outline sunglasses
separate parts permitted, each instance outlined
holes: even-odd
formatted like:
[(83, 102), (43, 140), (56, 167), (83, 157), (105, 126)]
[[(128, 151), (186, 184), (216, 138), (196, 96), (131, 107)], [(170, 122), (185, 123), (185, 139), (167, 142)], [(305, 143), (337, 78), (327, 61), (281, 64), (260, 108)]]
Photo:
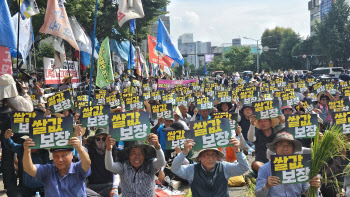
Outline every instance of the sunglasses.
[(103, 138), (97, 137), (96, 136), (96, 141), (101, 141), (99, 140), (105, 141), (106, 139), (106, 137), (101, 137)]

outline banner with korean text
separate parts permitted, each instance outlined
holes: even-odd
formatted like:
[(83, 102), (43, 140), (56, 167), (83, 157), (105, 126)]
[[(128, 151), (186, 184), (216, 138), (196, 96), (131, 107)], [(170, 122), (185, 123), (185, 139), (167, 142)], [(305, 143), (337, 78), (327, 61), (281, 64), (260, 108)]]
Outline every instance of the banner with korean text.
[(312, 138), (315, 137), (317, 130), (318, 125), (318, 121), (317, 114), (305, 114), (303, 115), (286, 115), (285, 119), (286, 127), (286, 131), (294, 136), (294, 139)]
[[(52, 58), (48, 58), (44, 57), (43, 59), (44, 71), (45, 80), (45, 84), (61, 84), (64, 77), (70, 73), (73, 77), (72, 80), (71, 78), (72, 83), (78, 83), (79, 81), (79, 73), (78, 62), (74, 61), (65, 61), (62, 69), (53, 69), (54, 63), (54, 59)], [(69, 66), (69, 70), (68, 72), (68, 68)]]
[(12, 75), (12, 69), (11, 56), (10, 49), (3, 46), (0, 46), (0, 76), (4, 74), (7, 74)]
[(35, 146), (30, 147), (31, 149), (54, 148), (62, 148), (73, 147), (67, 144), (70, 138), (73, 137), (73, 117), (61, 117), (59, 118), (31, 118), (29, 121), (29, 137), (35, 142)]
[(291, 184), (304, 183), (308, 182), (311, 168), (311, 154), (302, 154), (298, 155), (291, 155), (287, 156), (277, 155), (271, 155), (271, 168), (272, 176), (276, 176), (279, 177), (280, 183), (278, 184)]
[(162, 90), (171, 89), (175, 87), (175, 86), (179, 84), (185, 86), (185, 87), (189, 87), (192, 82), (196, 82), (197, 81), (196, 79), (188, 80), (165, 80), (159, 79), (158, 82), (158, 90)]
[(205, 121), (196, 121), (190, 122), (190, 128), (193, 133), (193, 137), (192, 138), (196, 143), (194, 147), (193, 146), (193, 150), (198, 150), (202, 149), (211, 148), (225, 147), (230, 146), (229, 141), (232, 135), (231, 134), (230, 121), (227, 117), (222, 119), (216, 119)]
[(47, 101), (49, 105), (51, 112), (51, 113), (55, 113), (60, 112), (74, 108), (74, 104), (70, 93), (69, 91), (60, 91), (62, 92), (57, 92), (55, 95), (48, 98)]
[(143, 140), (147, 139), (148, 134), (150, 134), (150, 128), (149, 113), (147, 112), (127, 112), (125, 113), (111, 113), (109, 116), (109, 134), (117, 141), (126, 141)]
[(82, 127), (108, 127), (108, 115), (110, 112), (110, 106), (108, 105), (99, 105), (95, 106), (83, 107), (81, 109), (80, 119), (80, 123), (82, 124)]
[(10, 114), (11, 124), (11, 128), (13, 133), (25, 134), (29, 134), (29, 119), (32, 118), (37, 118), (39, 119), (44, 118), (44, 113), (28, 112), (11, 112)]

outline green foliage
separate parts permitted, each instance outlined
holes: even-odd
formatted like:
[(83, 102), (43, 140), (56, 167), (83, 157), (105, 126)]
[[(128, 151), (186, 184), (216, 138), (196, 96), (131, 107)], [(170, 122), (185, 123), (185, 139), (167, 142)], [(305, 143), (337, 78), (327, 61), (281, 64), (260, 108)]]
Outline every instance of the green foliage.
[(294, 68), (293, 67), (295, 63), (291, 56), (292, 56), (291, 52), (294, 46), (300, 42), (300, 36), (294, 32), (291, 28), (276, 27), (273, 29), (266, 29), (263, 34), (261, 42), (262, 46), (267, 46), (270, 48), (277, 48), (277, 51), (270, 51), (262, 53), (260, 61), (263, 66), (261, 68), (269, 68), (273, 70), (290, 68)]
[(39, 44), (38, 49), (36, 52), (36, 60), (37, 68), (43, 68), (43, 57), (53, 58), (54, 56), (55, 51), (52, 45), (42, 42), (43, 43)]
[(343, 66), (348, 64), (348, 60), (350, 57), (350, 39), (349, 41), (350, 35), (350, 8), (348, 4), (343, 0), (337, 0), (333, 5), (330, 11), (323, 22), (319, 23), (317, 27), (316, 35), (320, 44), (322, 52), (326, 57), (328, 61), (332, 60), (336, 66)]
[[(221, 56), (216, 56), (212, 62), (210, 62), (208, 67), (207, 68), (208, 72), (211, 71), (223, 71), (226, 73), (241, 71), (247, 70), (247, 69), (251, 68), (254, 63), (254, 57), (250, 52), (251, 50), (249, 46), (233, 46), (230, 50), (226, 52)], [(204, 68), (203, 66), (203, 70), (204, 72)]]

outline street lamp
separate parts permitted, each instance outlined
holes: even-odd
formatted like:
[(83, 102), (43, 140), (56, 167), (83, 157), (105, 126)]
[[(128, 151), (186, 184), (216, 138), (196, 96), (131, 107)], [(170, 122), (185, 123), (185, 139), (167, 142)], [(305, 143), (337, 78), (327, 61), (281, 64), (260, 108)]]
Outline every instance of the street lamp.
[(257, 73), (259, 73), (259, 41), (260, 41), (267, 38), (271, 38), (273, 36), (268, 36), (263, 38), (260, 39), (260, 40), (244, 37), (243, 36), (244, 39), (253, 40), (257, 42)]

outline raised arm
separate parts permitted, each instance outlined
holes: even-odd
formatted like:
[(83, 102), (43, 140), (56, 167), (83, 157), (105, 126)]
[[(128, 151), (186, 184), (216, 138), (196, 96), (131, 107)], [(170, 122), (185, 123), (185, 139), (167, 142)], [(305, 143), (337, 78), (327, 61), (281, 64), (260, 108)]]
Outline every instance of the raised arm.
[(114, 173), (121, 174), (122, 174), (122, 164), (119, 162), (114, 162), (113, 160), (112, 153), (112, 149), (115, 143), (116, 143), (115, 139), (111, 138), (111, 135), (108, 135), (106, 141), (106, 148), (105, 161), (105, 165), (106, 169)]
[(245, 173), (245, 172), (249, 170), (249, 164), (245, 156), (240, 149), (240, 144), (239, 140), (235, 137), (231, 137), (230, 142), (230, 143), (235, 151), (237, 158), (238, 163), (232, 163), (224, 162), (224, 168), (225, 176), (227, 180), (231, 177), (241, 175)]
[(158, 136), (156, 134), (152, 133), (148, 135), (147, 139), (149, 143), (152, 143), (156, 150), (156, 154), (157, 158), (153, 161), (153, 165), (157, 171), (158, 170), (162, 168), (162, 167), (166, 165), (165, 157), (158, 140)]
[(182, 152), (176, 156), (174, 160), (173, 161), (171, 168), (171, 171), (178, 176), (189, 181), (191, 183), (192, 183), (194, 174), (194, 166), (193, 164), (187, 165), (182, 165), (185, 159), (185, 158), (189, 152), (195, 144), (194, 140), (192, 139), (188, 139), (184, 144), (184, 148)]
[(255, 116), (252, 116), (251, 119), (251, 124), (247, 134), (247, 137), (250, 142), (254, 142), (256, 141), (255, 132), (255, 121), (256, 123), (255, 119), (256, 120)]
[(68, 145), (73, 145), (73, 146), (79, 154), (81, 162), (81, 166), (85, 173), (88, 173), (89, 170), (91, 165), (91, 161), (88, 154), (84, 149), (81, 144), (80, 140), (76, 137), (72, 137), (68, 143)]
[(37, 169), (35, 165), (33, 164), (31, 156), (31, 150), (28, 148), (31, 146), (35, 146), (35, 142), (30, 138), (27, 138), (23, 144), (24, 149), (23, 156), (23, 170), (29, 174), (30, 176), (35, 177), (36, 177), (37, 171)]

